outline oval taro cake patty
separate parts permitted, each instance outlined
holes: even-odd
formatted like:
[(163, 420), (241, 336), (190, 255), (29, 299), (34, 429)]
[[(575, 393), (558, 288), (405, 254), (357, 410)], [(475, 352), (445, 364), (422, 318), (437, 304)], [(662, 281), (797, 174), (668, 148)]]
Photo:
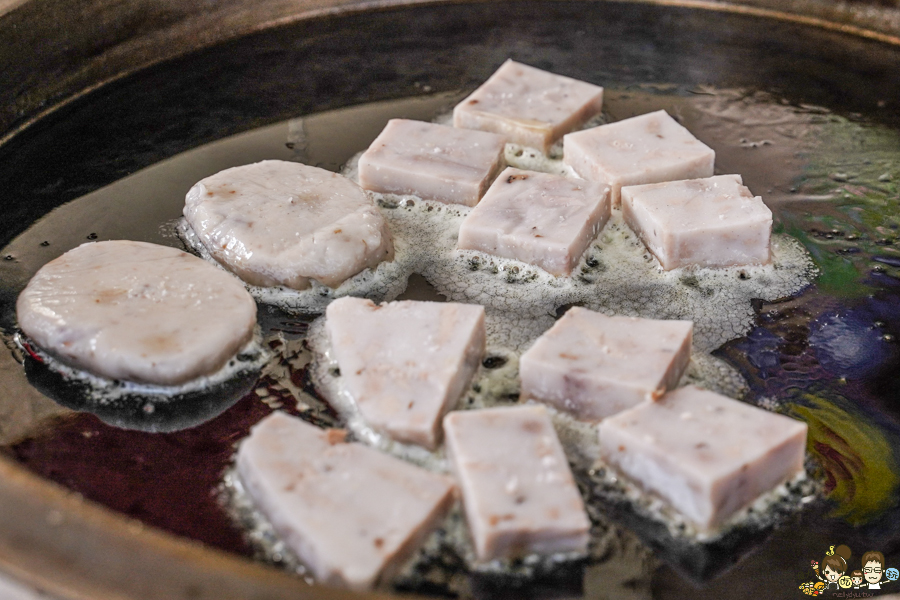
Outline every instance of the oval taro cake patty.
[(393, 260), (393, 245), (387, 224), (374, 203), (358, 185), (343, 176), (315, 167), (281, 160), (269, 160), (231, 168), (201, 180), (190, 189), (186, 196), (184, 215), (194, 232), (213, 258), (249, 284), (264, 287), (282, 286), (300, 290), (309, 288), (311, 279), (330, 287), (337, 287), (348, 278), (385, 260)]
[(203, 260), (174, 248), (135, 241), (109, 241), (81, 245), (47, 264), (38, 271), (18, 298), (17, 313), (20, 329), (40, 348), (67, 364), (105, 378), (160, 385), (178, 385), (218, 371), (252, 339), (256, 325), (256, 304), (238, 280)]

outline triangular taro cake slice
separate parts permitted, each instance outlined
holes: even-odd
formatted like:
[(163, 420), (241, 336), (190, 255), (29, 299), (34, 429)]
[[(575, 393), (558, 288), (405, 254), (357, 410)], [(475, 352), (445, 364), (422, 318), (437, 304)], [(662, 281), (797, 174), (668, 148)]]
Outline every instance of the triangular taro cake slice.
[(485, 345), (484, 312), (483, 306), (454, 303), (403, 301), (375, 305), (371, 300), (343, 297), (330, 304), (326, 313), (326, 328), (330, 338), (333, 355), (338, 364), (342, 384), (355, 401), (362, 417), (372, 428), (398, 441), (434, 449), (441, 441), (441, 419), (456, 403), (469, 384), (483, 356)]
[(267, 518), (279, 536), (320, 582), (360, 590), (387, 581), (443, 519), (454, 500), (454, 485), (449, 477), (433, 473), (358, 443), (344, 443), (344, 431), (324, 430), (280, 412), (275, 412), (253, 427), (250, 436), (241, 443), (237, 456), (237, 468), (241, 481), (257, 507)]

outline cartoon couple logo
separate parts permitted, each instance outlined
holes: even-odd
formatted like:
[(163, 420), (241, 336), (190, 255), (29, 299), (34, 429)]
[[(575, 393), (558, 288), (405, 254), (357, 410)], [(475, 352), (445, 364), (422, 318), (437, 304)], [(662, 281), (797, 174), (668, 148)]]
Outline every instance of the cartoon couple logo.
[(881, 590), (883, 585), (895, 582), (900, 576), (900, 571), (895, 568), (886, 568), (884, 554), (878, 551), (867, 551), (860, 557), (861, 568), (850, 571), (849, 562), (852, 555), (851, 549), (847, 545), (830, 546), (821, 564), (813, 559), (811, 565), (818, 580), (801, 584), (800, 589), (803, 593), (813, 596), (821, 595), (830, 590), (834, 591), (851, 589), (870, 591), (865, 596), (872, 595), (871, 590)]

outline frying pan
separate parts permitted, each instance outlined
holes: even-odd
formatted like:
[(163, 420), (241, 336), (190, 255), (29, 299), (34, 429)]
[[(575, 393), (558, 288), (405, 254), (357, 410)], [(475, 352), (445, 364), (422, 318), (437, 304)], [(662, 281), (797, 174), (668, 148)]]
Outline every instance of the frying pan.
[[(780, 228), (804, 242), (822, 272), (815, 285), (796, 298), (754, 303), (755, 328), (717, 351), (749, 380), (751, 400), (787, 398), (778, 408), (810, 421), (812, 444), (828, 494), (828, 503), (793, 519), (730, 570), (700, 583), (684, 576), (625, 530), (611, 542), (608, 560), (516, 590), (475, 581), (470, 590), (476, 597), (796, 597), (798, 584), (811, 578), (808, 565), (832, 544), (847, 543), (857, 552), (880, 548), (896, 566), (900, 536), (897, 502), (900, 360), (895, 340), (900, 333), (900, 262), (897, 251), (900, 110), (900, 10), (890, 3), (758, 2), (505, 2), (487, 3), (221, 0), (207, 3), (6, 1), (0, 4), (0, 177), (3, 211), (0, 221), (0, 319), (7, 334), (14, 326), (12, 306), (30, 271), (88, 237), (157, 238), (171, 208), (154, 198), (152, 165), (224, 138), (309, 115), (343, 128), (350, 141), (313, 159), (334, 168), (366, 138), (373, 103), (412, 98), (451, 98), (478, 85), (507, 57), (605, 85), (618, 100), (617, 119), (640, 110), (625, 100), (676, 103), (730, 89), (734, 102), (782, 105), (805, 117), (842, 150), (824, 163), (810, 164), (806, 155), (769, 153), (761, 136), (717, 148), (720, 164), (751, 164), (748, 185), (763, 186)], [(85, 415), (72, 415), (33, 390), (10, 351), (0, 359), (0, 569), (16, 581), (60, 598), (120, 599), (349, 598), (349, 593), (309, 585), (300, 578), (243, 557), (238, 542), (211, 534), (220, 520), (195, 530), (182, 510), (168, 521), (160, 507), (174, 492), (152, 482), (160, 462), (184, 461), (186, 478), (208, 471), (209, 456), (226, 462), (235, 433), (261, 417), (267, 409), (255, 397), (207, 423), (176, 436), (116, 432)], [(119, 181), (128, 182), (135, 201), (115, 210), (85, 197)], [(147, 482), (144, 496), (118, 487), (123, 472)], [(302, 333), (302, 325), (271, 314), (281, 327)], [(27, 235), (48, 223), (46, 246)], [(869, 164), (854, 163), (854, 151), (866, 155)], [(280, 147), (278, 151), (296, 157), (299, 148)]]

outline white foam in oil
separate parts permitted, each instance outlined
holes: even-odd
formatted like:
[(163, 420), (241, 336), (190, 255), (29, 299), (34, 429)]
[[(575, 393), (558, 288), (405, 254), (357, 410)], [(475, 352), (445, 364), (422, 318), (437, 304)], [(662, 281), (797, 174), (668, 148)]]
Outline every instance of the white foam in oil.
[(262, 336), (257, 328), (252, 339), (216, 371), (177, 385), (162, 385), (110, 379), (69, 365), (29, 343), (20, 335), (15, 336), (15, 340), (23, 349), (27, 346), (27, 352), (33, 355), (51, 370), (63, 376), (67, 380), (81, 385), (80, 391), (88, 402), (97, 405), (114, 405), (126, 396), (141, 396), (146, 398), (145, 411), (152, 412), (154, 404), (166, 403), (183, 395), (202, 392), (227, 382), (249, 372), (258, 373), (268, 362), (271, 356), (263, 344)]
[[(256, 299), (295, 313), (321, 313), (332, 299), (347, 295), (368, 297), (378, 302), (392, 300), (404, 292), (409, 275), (420, 273), (441, 295), (452, 301), (482, 304), (486, 307), (487, 358), (456, 407), (457, 411), (517, 403), (519, 393), (518, 358), (556, 320), (567, 306), (580, 305), (603, 313), (662, 319), (684, 319), (694, 321), (694, 345), (692, 359), (681, 383), (693, 383), (732, 397), (740, 397), (747, 387), (739, 372), (709, 353), (726, 342), (746, 334), (754, 323), (753, 299), (774, 300), (796, 294), (809, 284), (816, 272), (812, 261), (799, 242), (785, 235), (772, 235), (772, 261), (769, 265), (721, 268), (681, 268), (666, 272), (624, 222), (618, 209), (588, 249), (570, 277), (557, 277), (524, 262), (455, 249), (459, 226), (471, 209), (422, 200), (416, 197), (373, 194), (394, 235), (395, 260), (354, 276), (334, 290), (317, 284), (305, 291), (247, 286)], [(667, 524), (673, 535), (705, 541), (664, 504), (618, 478), (597, 462), (597, 428), (551, 409), (554, 424), (585, 495), (593, 522), (591, 554), (599, 553), (612, 529), (599, 508), (605, 498), (628, 498), (644, 516)], [(310, 325), (307, 341), (315, 356), (309, 373), (316, 388), (340, 415), (352, 438), (433, 471), (446, 472), (450, 469), (442, 448), (434, 452), (394, 441), (367, 425), (342, 383), (321, 316)], [(411, 577), (419, 566), (448, 551), (464, 560), (468, 569), (528, 576), (542, 572), (573, 556), (537, 557), (477, 565), (458, 507), (411, 561), (400, 578)], [(769, 523), (773, 506), (796, 508), (809, 498), (811, 482), (801, 477), (770, 492), (736, 516), (720, 533), (740, 525)], [(508, 144), (505, 152), (508, 164), (521, 168), (574, 176), (559, 158), (561, 147), (545, 156), (536, 150)], [(358, 155), (345, 166), (342, 174), (356, 180)], [(182, 236), (201, 253), (206, 254), (188, 228), (182, 228)]]

